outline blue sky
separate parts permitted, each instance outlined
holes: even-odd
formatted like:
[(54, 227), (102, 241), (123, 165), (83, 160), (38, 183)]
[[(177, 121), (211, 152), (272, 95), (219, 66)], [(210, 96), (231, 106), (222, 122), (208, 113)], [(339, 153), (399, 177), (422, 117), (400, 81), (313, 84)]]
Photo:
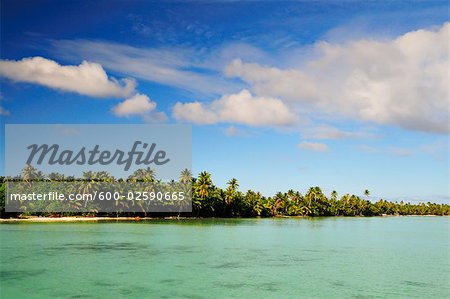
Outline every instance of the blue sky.
[(321, 186), (324, 190), (362, 194), (367, 187), (374, 198), (401, 199), (449, 202), (449, 135), (448, 58), (448, 1), (183, 1), (6, 1), (1, 2), (1, 125), (8, 123), (191, 123), (193, 127), (193, 173), (208, 170), (213, 174), (213, 181), (221, 187), (233, 176), (239, 180), (241, 190), (254, 189), (269, 195), (290, 189), (304, 191), (311, 186)]

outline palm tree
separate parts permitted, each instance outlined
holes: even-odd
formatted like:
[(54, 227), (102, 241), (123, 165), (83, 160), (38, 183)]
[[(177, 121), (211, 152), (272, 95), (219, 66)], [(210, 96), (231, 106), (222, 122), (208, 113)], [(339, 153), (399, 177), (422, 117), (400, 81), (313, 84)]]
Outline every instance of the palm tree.
[[(181, 211), (190, 204), (192, 204), (192, 185), (193, 179), (192, 174), (190, 170), (186, 168), (181, 171), (178, 184), (175, 184), (175, 186), (180, 186), (177, 188), (181, 188), (182, 192), (184, 193), (185, 199), (176, 203), (177, 206), (178, 204), (178, 217), (180, 217)], [(178, 190), (176, 187), (174, 189)]]
[(196, 195), (193, 200), (193, 204), (195, 204), (198, 210), (198, 215), (205, 199), (209, 194), (212, 184), (211, 175), (207, 172), (205, 171), (200, 173), (197, 181), (195, 182), (194, 189)]
[(150, 182), (154, 182), (156, 181), (156, 177), (155, 170), (149, 167), (145, 168), (144, 170), (144, 168), (138, 169), (131, 175), (129, 176), (128, 180), (135, 181), (133, 182), (139, 181)]
[(331, 199), (335, 201), (337, 200), (338, 195), (337, 191), (333, 190), (331, 193)]
[[(309, 214), (315, 215), (315, 204), (317, 192), (317, 187), (311, 187), (305, 195), (305, 200), (306, 198), (308, 202), (307, 209), (309, 212)], [(313, 206), (314, 204), (314, 208)]]
[(226, 205), (230, 205), (233, 202), (236, 191), (239, 186), (239, 184), (236, 178), (233, 178), (227, 182), (228, 187), (227, 187), (225, 195), (225, 203)]
[(49, 174), (48, 177), (51, 181), (63, 181), (64, 179), (64, 175), (59, 173), (53, 172)]
[(254, 191), (248, 190), (244, 197), (244, 201), (246, 206), (246, 209), (249, 211), (244, 215), (260, 216), (264, 208), (262, 201), (262, 196), (260, 192), (255, 193)]
[(34, 178), (34, 179), (38, 181), (42, 181), (46, 180), (46, 178), (45, 174), (41, 171), (36, 171)]
[(208, 196), (210, 188), (212, 184), (211, 175), (207, 172), (201, 172), (199, 175), (199, 177), (196, 183), (196, 191), (199, 196), (203, 199), (207, 196)]
[(231, 207), (236, 197), (236, 192), (239, 185), (237, 179), (233, 178), (227, 182), (228, 187), (225, 191), (223, 198), (223, 202), (225, 207), (225, 214), (228, 215), (233, 214), (232, 207)]
[(180, 174), (180, 182), (184, 184), (193, 182), (192, 181), (192, 174), (190, 170), (188, 169), (183, 169)]
[(286, 211), (285, 211), (288, 206), (287, 203), (286, 195), (280, 192), (279, 192), (275, 195), (274, 202), (274, 203), (272, 207), (272, 215), (275, 216), (280, 214), (280, 211), (282, 215), (285, 214)]
[(101, 172), (96, 173), (95, 178), (97, 181), (106, 182), (114, 182), (114, 176), (105, 171), (101, 171)]
[(85, 171), (87, 172), (83, 172), (83, 175), (82, 182), (80, 186), (78, 191), (82, 194), (88, 194), (92, 192), (96, 185), (96, 175), (94, 172), (90, 171)]
[(38, 170), (31, 165), (30, 164), (26, 164), (24, 168), (22, 170), (22, 179), (27, 182), (31, 183), (32, 180), (35, 179), (36, 173), (37, 171)]

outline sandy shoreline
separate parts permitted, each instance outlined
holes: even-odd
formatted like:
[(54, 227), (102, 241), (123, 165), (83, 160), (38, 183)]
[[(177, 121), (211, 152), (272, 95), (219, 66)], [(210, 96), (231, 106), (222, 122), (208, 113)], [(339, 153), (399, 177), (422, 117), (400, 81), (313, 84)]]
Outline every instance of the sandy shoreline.
[[(177, 217), (174, 216), (170, 217), (158, 217), (154, 218), (148, 217), (106, 217), (37, 217), (15, 218), (0, 218), (0, 224), (3, 223), (28, 222), (33, 223), (42, 223), (65, 222), (108, 222), (131, 221), (136, 221), (159, 220), (176, 220), (199, 219), (207, 219), (209, 218), (187, 217)], [(438, 217), (437, 215), (384, 215), (382, 216), (372, 216), (375, 217)], [(268, 217), (268, 219), (273, 218), (309, 218), (302, 216), (293, 216), (289, 217), (285, 216), (286, 217)], [(363, 216), (362, 216), (349, 217), (352, 218), (368, 218)], [(439, 216), (440, 217), (450, 217), (449, 215)], [(338, 216), (332, 217), (325, 217), (328, 218), (333, 218)], [(252, 218), (245, 218), (248, 219), (254, 219)], [(323, 217), (317, 217), (320, 218), (325, 218)]]
[(116, 221), (134, 221), (149, 220), (172, 219), (192, 219), (194, 218), (178, 217), (180, 218), (175, 217), (153, 218), (145, 217), (147, 218), (135, 217), (117, 217), (119, 218), (113, 217), (29, 217), (27, 218), (16, 218), (0, 219), (0, 223), (23, 222), (35, 222), (39, 223), (54, 222), (96, 222), (107, 221), (111, 222)]

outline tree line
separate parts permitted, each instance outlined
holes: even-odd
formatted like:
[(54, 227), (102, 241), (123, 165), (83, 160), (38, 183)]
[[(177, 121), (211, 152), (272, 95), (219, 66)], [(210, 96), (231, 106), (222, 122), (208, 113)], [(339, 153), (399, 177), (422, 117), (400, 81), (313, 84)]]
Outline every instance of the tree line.
[[(93, 209), (81, 215), (100, 216), (157, 217), (175, 215), (187, 217), (271, 217), (294, 216), (314, 217), (321, 216), (371, 216), (394, 215), (450, 215), (450, 205), (427, 202), (413, 203), (401, 201), (394, 202), (381, 199), (374, 201), (369, 200), (370, 192), (365, 189), (363, 198), (357, 195), (345, 194), (339, 196), (336, 191), (332, 191), (328, 196), (318, 187), (311, 187), (303, 194), (298, 191), (292, 190), (285, 192), (279, 192), (272, 196), (264, 196), (259, 192), (251, 190), (244, 192), (240, 190), (238, 180), (233, 178), (227, 182), (227, 187), (223, 189), (215, 185), (212, 180), (211, 174), (205, 171), (200, 173), (194, 178), (188, 169), (181, 171), (178, 183), (191, 183), (191, 188), (187, 191), (192, 199), (192, 213), (158, 213), (132, 212), (101, 213)], [(97, 182), (110, 182), (117, 181), (114, 177), (105, 172), (84, 172), (82, 178), (68, 177), (58, 173), (44, 174), (28, 164), (19, 176), (11, 178), (0, 177), (0, 210), (2, 217), (16, 217), (17, 213), (4, 213), (7, 181), (16, 181), (30, 182), (39, 181), (55, 182), (62, 181), (80, 181), (79, 188), (84, 188), (82, 192), (92, 192), (96, 187)], [(157, 182), (154, 169), (137, 169), (126, 181)], [(47, 212), (34, 213), (28, 212), (23, 214), (31, 215), (54, 216), (55, 213)], [(81, 214), (72, 212), (60, 213), (56, 216), (68, 216)], [(178, 182), (173, 182), (163, 183), (166, 189)]]

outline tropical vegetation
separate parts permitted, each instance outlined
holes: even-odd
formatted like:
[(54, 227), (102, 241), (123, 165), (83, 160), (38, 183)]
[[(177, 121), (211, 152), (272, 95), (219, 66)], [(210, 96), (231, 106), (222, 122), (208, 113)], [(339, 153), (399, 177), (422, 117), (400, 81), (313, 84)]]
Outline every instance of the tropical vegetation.
[(244, 192), (239, 189), (239, 183), (237, 179), (233, 178), (229, 180), (225, 189), (220, 188), (213, 183), (210, 173), (203, 171), (194, 178), (188, 169), (182, 171), (178, 181), (164, 182), (157, 180), (154, 170), (149, 168), (136, 170), (132, 175), (125, 180), (117, 180), (106, 172), (84, 172), (82, 178), (67, 177), (58, 173), (51, 173), (46, 175), (28, 164), (19, 176), (11, 178), (0, 177), (0, 209), (2, 217), (15, 217), (21, 215), (32, 215), (55, 216), (50, 205), (49, 211), (41, 210), (37, 212), (5, 213), (6, 183), (11, 182), (22, 182), (23, 186), (30, 186), (36, 182), (67, 182), (71, 184), (59, 184), (60, 188), (71, 188), (80, 193), (90, 193), (101, 187), (101, 183), (126, 182), (127, 188), (139, 187), (149, 191), (156, 190), (173, 191), (182, 188), (192, 199), (192, 213), (183, 213), (180, 206), (166, 213), (147, 213), (148, 209), (142, 205), (141, 209), (130, 210), (126, 205), (131, 203), (126, 201), (118, 201), (114, 212), (102, 212), (95, 206), (90, 207), (88, 211), (77, 212), (77, 206), (72, 206), (69, 212), (60, 211), (56, 216), (84, 215), (99, 216), (158, 217), (172, 215), (188, 217), (272, 217), (295, 216), (313, 217), (320, 216), (370, 216), (393, 215), (450, 215), (450, 205), (427, 202), (413, 203), (402, 201), (388, 201), (383, 199), (373, 200), (370, 196), (369, 190), (364, 190), (363, 196), (348, 194), (338, 195), (337, 191), (332, 191), (328, 196), (318, 187), (311, 187), (304, 194), (294, 190), (279, 192), (272, 196), (267, 197), (256, 191), (248, 190)]

